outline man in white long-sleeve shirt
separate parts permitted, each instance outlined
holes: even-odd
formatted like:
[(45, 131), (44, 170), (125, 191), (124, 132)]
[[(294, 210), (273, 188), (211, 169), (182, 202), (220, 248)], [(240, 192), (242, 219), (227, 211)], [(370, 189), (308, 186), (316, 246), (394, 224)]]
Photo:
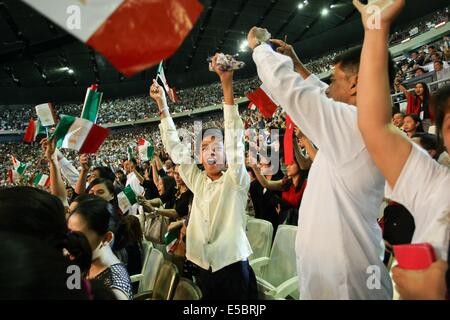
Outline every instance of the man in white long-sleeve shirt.
[(373, 162), (365, 146), (357, 125), (356, 95), (357, 91), (357, 73), (359, 68), (360, 50), (353, 50), (337, 58), (330, 85), (329, 87), (304, 68), (293, 51), (289, 52), (287, 45), (278, 40), (273, 41), (281, 47), (277, 50), (290, 56), (276, 53), (269, 44), (259, 42), (255, 35), (255, 31), (260, 32), (265, 30), (255, 28), (250, 31), (248, 39), (250, 48), (254, 49), (253, 58), (256, 64), (259, 77), (284, 110), (319, 149), (309, 174), (308, 185), (300, 208), (296, 244), (297, 261), (301, 299), (392, 299), (392, 285), (387, 271), (381, 259), (384, 250), (381, 230), (377, 222), (379, 208), (383, 197), (384, 179)]
[[(155, 82), (151, 89), (150, 94), (156, 101), (160, 110), (161, 118), (160, 130), (163, 143), (171, 158), (175, 163), (180, 164), (179, 172), (186, 185), (194, 194), (193, 202), (186, 234), (186, 258), (199, 266), (199, 281), (204, 299), (255, 299), (257, 295), (255, 276), (248, 262), (248, 257), (252, 252), (245, 231), (245, 211), (250, 180), (245, 165), (244, 140), (243, 142), (244, 127), (234, 100), (232, 83), (233, 71), (219, 71), (214, 57), (213, 66), (220, 78), (224, 92), (224, 115), (225, 137), (224, 142), (218, 129), (210, 131), (216, 135), (204, 134), (201, 144), (201, 159), (205, 170), (201, 171), (193, 159), (190, 148), (181, 143), (173, 121), (169, 114), (164, 92)], [(225, 172), (225, 157), (228, 165)]]

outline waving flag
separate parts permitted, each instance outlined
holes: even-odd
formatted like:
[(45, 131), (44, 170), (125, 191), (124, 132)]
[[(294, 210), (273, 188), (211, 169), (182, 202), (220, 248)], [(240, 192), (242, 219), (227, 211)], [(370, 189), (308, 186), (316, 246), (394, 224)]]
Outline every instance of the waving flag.
[(157, 76), (157, 80), (159, 79), (165, 90), (169, 98), (173, 103), (177, 103), (181, 101), (180, 100), (174, 88), (171, 88), (168, 83), (167, 79), (165, 75), (163, 66), (163, 62), (162, 60), (158, 67)]
[(14, 182), (14, 175), (13, 170), (9, 169), (7, 172), (8, 179), (8, 183), (11, 184), (15, 183)]
[(287, 116), (286, 121), (286, 129), (284, 137), (284, 156), (285, 164), (288, 165), (292, 164), (294, 161), (294, 148), (293, 144), (294, 132), (294, 124), (289, 116)]
[(76, 150), (82, 153), (96, 153), (99, 148), (109, 134), (110, 130), (101, 127), (88, 120), (65, 115), (63, 115), (51, 138), (57, 138), (57, 144), (58, 148), (66, 148)]
[(141, 138), (138, 142), (137, 150), (139, 157), (140, 160), (143, 161), (148, 161), (152, 159), (154, 152), (154, 146), (150, 142), (146, 140)]
[(126, 213), (135, 203), (137, 203), (136, 195), (132, 189), (131, 186), (126, 186), (123, 191), (117, 195), (117, 196), (119, 207), (122, 212), (122, 213)]
[(46, 135), (47, 131), (46, 130), (42, 125), (40, 121), (41, 120), (34, 120), (31, 118), (29, 122), (29, 124), (24, 135), (24, 142), (30, 143), (35, 142), (38, 136), (42, 135)]
[(103, 93), (97, 91), (99, 87), (95, 84), (93, 85), (87, 89), (87, 91), (82, 111), (81, 116), (81, 118), (91, 121), (94, 123), (98, 122), (97, 121), (98, 113), (100, 106), (102, 98)]
[(13, 155), (12, 157), (12, 161), (14, 168), (14, 172), (20, 175), (23, 175), (27, 168), (27, 166), (26, 164), (21, 162), (15, 158)]
[(262, 86), (253, 92), (247, 93), (246, 95), (251, 102), (258, 108), (266, 119), (270, 119), (278, 107), (278, 105), (263, 84)]
[(33, 180), (33, 185), (36, 186), (46, 187), (46, 188), (50, 187), (50, 178), (48, 175), (40, 173), (39, 173), (37, 174), (36, 174)]
[(152, 66), (174, 54), (194, 26), (204, 7), (196, 0), (59, 0), (22, 0), (80, 40), (94, 48), (102, 54), (124, 75), (129, 76)]
[(35, 107), (36, 112), (41, 124), (45, 127), (54, 125), (56, 122), (56, 115), (53, 108), (51, 103), (47, 103), (45, 104), (41, 104)]
[(127, 146), (127, 158), (129, 161), (133, 159), (133, 148), (131, 146)]

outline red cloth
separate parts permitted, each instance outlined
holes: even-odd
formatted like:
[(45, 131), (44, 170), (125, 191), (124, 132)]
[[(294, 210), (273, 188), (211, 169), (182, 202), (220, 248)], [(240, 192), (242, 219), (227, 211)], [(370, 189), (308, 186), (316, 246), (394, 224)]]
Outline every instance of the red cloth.
[(304, 193), (304, 191), (307, 185), (307, 180), (305, 179), (301, 187), (298, 192), (295, 191), (296, 187), (292, 184), (289, 189), (290, 190), (284, 191), (282, 193), (282, 199), (287, 203), (293, 207), (299, 207), (302, 198)]
[(24, 139), (23, 137), (24, 142), (30, 143), (35, 141), (36, 124), (35, 123), (33, 118), (31, 118), (29, 122), (29, 124), (24, 135)]
[(257, 107), (266, 119), (270, 119), (273, 115), (275, 112), (277, 108), (277, 106), (262, 88), (261, 87), (256, 90), (252, 92), (247, 93), (246, 95), (251, 102)]
[[(406, 114), (415, 114), (420, 116), (421, 99), (415, 97), (417, 96), (413, 94), (408, 94), (407, 97), (407, 103)], [(430, 119), (433, 123), (434, 119), (434, 118), (432, 110), (429, 107), (429, 113)]]
[(285, 164), (288, 165), (292, 164), (294, 161), (294, 151), (293, 147), (294, 131), (294, 124), (289, 116), (287, 116), (286, 119), (286, 129), (284, 137), (284, 156)]

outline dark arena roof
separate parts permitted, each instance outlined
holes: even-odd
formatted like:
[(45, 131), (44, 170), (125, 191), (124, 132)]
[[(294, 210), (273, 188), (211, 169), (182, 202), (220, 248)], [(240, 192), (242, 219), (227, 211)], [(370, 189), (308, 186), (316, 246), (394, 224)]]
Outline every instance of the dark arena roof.
[[(256, 75), (250, 51), (240, 52), (241, 43), (245, 40), (248, 30), (255, 25), (267, 27), (274, 37), (284, 39), (286, 35), (289, 43), (294, 43), (297, 50), (305, 61), (321, 54), (358, 43), (362, 38), (362, 29), (359, 16), (349, 0), (311, 0), (307, 1), (279, 0), (201, 0), (204, 9), (197, 23), (180, 48), (166, 63), (166, 74), (172, 85), (178, 89), (207, 84), (216, 80), (216, 76), (208, 71), (206, 59), (218, 51), (235, 54), (239, 52), (240, 58), (249, 65), (236, 76), (244, 78)], [(99, 54), (67, 33), (24, 3), (17, 0), (1, 0), (0, 8), (0, 105), (32, 103), (43, 101), (68, 102), (79, 100), (89, 85), (96, 82), (102, 86), (102, 90), (108, 98), (123, 97), (146, 92), (148, 84), (156, 72), (155, 67), (142, 72), (129, 79), (120, 74)], [(399, 27), (445, 6), (448, 2), (444, 0), (425, 1), (421, 0), (407, 0), (408, 4), (395, 24)]]

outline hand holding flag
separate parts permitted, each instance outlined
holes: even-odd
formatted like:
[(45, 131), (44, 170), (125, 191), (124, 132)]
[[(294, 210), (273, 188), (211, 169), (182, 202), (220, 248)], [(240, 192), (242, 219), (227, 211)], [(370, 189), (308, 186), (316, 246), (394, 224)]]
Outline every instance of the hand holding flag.
[(50, 139), (44, 138), (41, 142), (41, 146), (42, 148), (45, 153), (46, 158), (49, 162), (51, 161), (55, 162), (57, 161), (56, 152), (56, 140), (54, 139)]

